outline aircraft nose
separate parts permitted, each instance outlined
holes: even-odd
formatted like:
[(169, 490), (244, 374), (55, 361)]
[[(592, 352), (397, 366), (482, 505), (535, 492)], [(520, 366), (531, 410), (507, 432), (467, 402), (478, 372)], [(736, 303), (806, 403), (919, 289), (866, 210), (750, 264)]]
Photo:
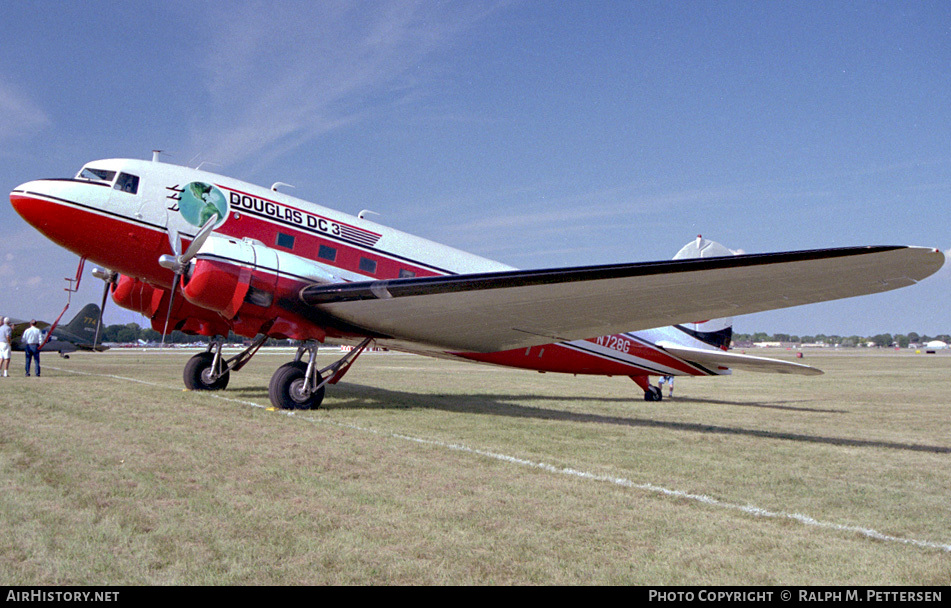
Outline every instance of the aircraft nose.
[(68, 249), (72, 249), (77, 239), (78, 219), (68, 204), (68, 193), (64, 191), (60, 180), (37, 180), (24, 183), (12, 190), (10, 194), (11, 205), (24, 220), (48, 238)]
[(53, 180), (37, 180), (24, 183), (13, 189), (10, 194), (10, 201), (13, 208), (25, 221), (45, 235), (51, 237), (50, 233), (51, 223), (56, 223), (58, 216), (63, 215), (59, 211), (61, 205), (56, 194), (56, 186)]
[(35, 196), (43, 189), (38, 187), (38, 182), (32, 181), (20, 185), (13, 189), (9, 195), (11, 204), (16, 212), (26, 221), (35, 227), (39, 228), (36, 221), (40, 218), (34, 217), (34, 212), (38, 206)]

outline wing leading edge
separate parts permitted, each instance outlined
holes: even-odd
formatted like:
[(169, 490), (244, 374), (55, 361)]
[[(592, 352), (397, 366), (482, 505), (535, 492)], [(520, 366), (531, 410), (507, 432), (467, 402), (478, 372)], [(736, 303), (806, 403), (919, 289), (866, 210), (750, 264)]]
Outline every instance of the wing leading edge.
[(442, 276), (307, 286), (299, 292), (303, 303), (371, 334), (458, 351), (489, 352), (663, 326), (712, 318), (732, 316), (888, 291), (913, 284), (936, 272), (944, 262), (944, 254), (934, 248), (882, 246), (829, 249), (627, 264)]

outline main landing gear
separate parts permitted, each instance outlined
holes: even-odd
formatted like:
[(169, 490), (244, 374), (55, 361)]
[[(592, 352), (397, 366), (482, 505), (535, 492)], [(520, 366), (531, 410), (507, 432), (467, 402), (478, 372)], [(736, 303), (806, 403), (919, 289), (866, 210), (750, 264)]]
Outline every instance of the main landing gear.
[(225, 359), (222, 354), (223, 336), (216, 336), (210, 342), (207, 351), (194, 356), (186, 363), (183, 374), (184, 385), (191, 390), (222, 390), (228, 386), (231, 371), (238, 371), (250, 360), (267, 338), (266, 334), (261, 334), (253, 341), (251, 345), (240, 353), (229, 359)]
[(645, 401), (662, 401), (662, 392), (660, 387), (651, 385), (649, 380), (649, 376), (629, 376), (644, 392), (644, 397)]
[[(344, 375), (358, 356), (371, 342), (372, 338), (366, 338), (355, 348), (329, 366), (318, 369), (316, 359), (318, 345), (317, 341), (306, 341), (298, 350), (293, 361), (279, 367), (273, 375), (269, 384), (269, 397), (275, 408), (303, 410), (317, 409), (321, 404), (327, 384), (336, 384)], [(232, 371), (238, 372), (254, 355), (268, 337), (263, 332), (242, 352), (228, 359), (222, 355), (223, 335), (213, 338), (205, 352), (195, 355), (186, 363), (183, 374), (184, 385), (191, 390), (222, 390), (227, 387)], [(307, 362), (303, 361), (305, 352), (308, 356)]]
[[(273, 406), (280, 409), (295, 409), (300, 410), (317, 409), (321, 404), (327, 384), (336, 384), (349, 369), (354, 361), (370, 342), (372, 338), (366, 338), (357, 347), (330, 365), (321, 369), (317, 367), (316, 358), (318, 343), (314, 341), (308, 341), (298, 349), (294, 360), (278, 368), (272, 377), (269, 386), (269, 397)], [(306, 363), (302, 360), (305, 352), (309, 355)]]

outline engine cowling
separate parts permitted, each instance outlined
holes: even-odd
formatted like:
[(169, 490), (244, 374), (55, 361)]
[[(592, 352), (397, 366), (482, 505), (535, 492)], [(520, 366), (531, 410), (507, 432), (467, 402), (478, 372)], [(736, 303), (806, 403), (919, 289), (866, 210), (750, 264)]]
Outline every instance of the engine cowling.
[[(112, 290), (112, 299), (119, 306), (139, 313), (150, 319), (152, 328), (157, 331), (163, 331), (170, 300), (170, 292), (139, 280), (124, 275), (120, 276)], [(169, 318), (169, 327), (178, 329), (186, 333), (210, 336), (215, 335), (227, 335), (230, 326), (215, 312), (201, 308), (179, 297), (175, 301), (172, 313)]]
[(336, 282), (341, 280), (330, 273), (321, 265), (289, 253), (274, 249), (252, 239), (238, 240), (223, 238), (214, 238), (206, 242), (183, 276), (182, 283), (183, 293), (188, 301), (200, 307), (216, 311), (226, 318), (232, 319), (240, 312), (250, 312), (245, 307), (249, 306), (258, 312), (270, 308), (278, 295), (287, 296), (305, 284)]
[(218, 313), (231, 324), (235, 332), (244, 335), (253, 335), (268, 328), (269, 335), (293, 337), (297, 339), (322, 339), (325, 335), (322, 330), (275, 303), (282, 299), (296, 299), (299, 290), (303, 285), (341, 281), (319, 264), (292, 254), (271, 248), (258, 241), (248, 239), (240, 240), (220, 237), (207, 240), (182, 277), (182, 288), (185, 298), (193, 305)]
[(250, 268), (213, 259), (197, 259), (183, 278), (183, 292), (188, 302), (206, 309), (216, 311), (229, 320), (234, 317), (243, 304), (251, 285), (252, 273)]

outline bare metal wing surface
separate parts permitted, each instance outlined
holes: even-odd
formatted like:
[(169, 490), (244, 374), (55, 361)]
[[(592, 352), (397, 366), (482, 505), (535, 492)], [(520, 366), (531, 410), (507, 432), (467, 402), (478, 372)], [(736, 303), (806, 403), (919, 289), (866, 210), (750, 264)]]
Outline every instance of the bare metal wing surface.
[(894, 246), (870, 246), (555, 269), (515, 271), (314, 285), (301, 289), (300, 299), (315, 311), (377, 336), (409, 341), (456, 351), (490, 352), (764, 311), (888, 291), (917, 283), (938, 270), (944, 262), (944, 254), (933, 248)]

